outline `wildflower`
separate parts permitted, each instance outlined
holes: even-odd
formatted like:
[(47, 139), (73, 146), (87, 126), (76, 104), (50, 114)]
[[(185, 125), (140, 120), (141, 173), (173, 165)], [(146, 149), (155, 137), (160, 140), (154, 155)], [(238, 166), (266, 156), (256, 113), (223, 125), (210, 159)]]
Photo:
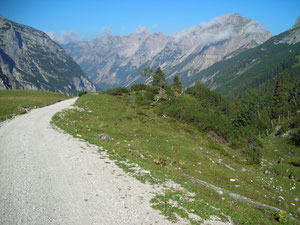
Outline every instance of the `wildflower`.
[(282, 210), (279, 210), (277, 214), (278, 214), (277, 217), (277, 218), (279, 221), (280, 222), (284, 221), (283, 220), (286, 216), (286, 212)]

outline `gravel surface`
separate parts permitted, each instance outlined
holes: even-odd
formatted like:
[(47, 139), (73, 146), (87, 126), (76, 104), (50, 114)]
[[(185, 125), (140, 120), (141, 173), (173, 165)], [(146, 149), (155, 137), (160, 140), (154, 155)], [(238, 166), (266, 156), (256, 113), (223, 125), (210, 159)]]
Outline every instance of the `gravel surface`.
[(155, 190), (152, 186), (141, 183), (125, 173), (110, 160), (102, 157), (97, 153), (98, 147), (89, 145), (62, 132), (54, 129), (50, 124), (51, 117), (57, 112), (72, 105), (76, 99), (71, 99), (50, 106), (35, 110), (11, 120), (4, 122), (0, 128), (0, 224), (44, 224), (86, 224), (127, 224), (170, 224), (159, 212), (151, 208), (149, 201), (154, 195)]

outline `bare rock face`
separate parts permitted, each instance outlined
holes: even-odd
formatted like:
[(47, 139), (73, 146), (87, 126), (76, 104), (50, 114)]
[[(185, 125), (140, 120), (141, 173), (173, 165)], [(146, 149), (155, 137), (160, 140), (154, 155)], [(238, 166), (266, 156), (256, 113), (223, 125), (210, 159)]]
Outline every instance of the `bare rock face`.
[(96, 91), (95, 87), (88, 79), (80, 68), (72, 58), (68, 56), (63, 48), (49, 38), (45, 33), (23, 25), (17, 24), (2, 17), (0, 17), (0, 89), (28, 89), (53, 91), (62, 93), (73, 94), (83, 90), (92, 92)]
[(292, 27), (288, 29), (287, 33), (289, 34), (287, 35), (283, 35), (283, 37), (278, 41), (273, 44), (283, 43), (286, 43), (290, 45), (292, 44), (296, 44), (296, 43), (300, 42), (300, 17), (298, 17), (295, 23)]
[(289, 30), (295, 29), (296, 28), (300, 28), (300, 17), (298, 17), (295, 22), (295, 23)]
[(173, 36), (167, 36), (161, 33), (152, 33), (144, 27), (139, 27), (134, 33), (124, 36), (113, 36), (109, 35), (87, 42), (74, 42), (63, 45), (66, 50), (88, 75), (91, 80), (99, 87), (104, 89), (116, 86), (129, 86), (136, 82), (145, 82), (138, 75), (138, 70), (148, 65), (154, 68), (160, 66), (170, 79), (178, 72), (181, 80), (192, 76), (198, 72), (225, 58), (229, 58), (246, 49), (255, 47), (272, 37), (271, 33), (263, 29), (252, 20), (248, 18), (244, 18), (239, 14), (225, 14), (207, 23), (203, 23), (180, 32), (175, 33)]

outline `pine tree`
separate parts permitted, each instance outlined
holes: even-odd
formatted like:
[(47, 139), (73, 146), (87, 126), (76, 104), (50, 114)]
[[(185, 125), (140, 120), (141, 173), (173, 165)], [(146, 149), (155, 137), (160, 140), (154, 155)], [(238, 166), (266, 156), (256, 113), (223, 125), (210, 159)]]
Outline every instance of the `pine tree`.
[(148, 66), (146, 66), (142, 71), (138, 70), (138, 74), (143, 77), (147, 78), (151, 77), (152, 73), (152, 69)]
[(173, 86), (175, 90), (175, 91), (180, 92), (182, 91), (182, 85), (180, 81), (179, 82), (179, 77), (178, 73), (176, 73), (173, 80)]
[(272, 99), (272, 117), (275, 118), (281, 115), (283, 116), (287, 110), (288, 106), (288, 75), (286, 71), (283, 71), (280, 75), (280, 76), (276, 82), (274, 91)]
[(238, 92), (235, 92), (233, 96), (232, 103), (232, 108), (233, 110), (237, 109), (237, 108), (239, 105), (240, 96), (239, 96)]
[(156, 87), (163, 88), (166, 83), (165, 75), (159, 66), (153, 75), (153, 79), (151, 83), (154, 87)]

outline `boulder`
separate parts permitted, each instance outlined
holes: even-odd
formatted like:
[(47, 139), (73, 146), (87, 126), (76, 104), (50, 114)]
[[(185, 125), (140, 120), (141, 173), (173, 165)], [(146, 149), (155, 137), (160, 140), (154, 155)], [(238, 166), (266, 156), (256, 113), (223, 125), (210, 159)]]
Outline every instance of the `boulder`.
[(220, 143), (225, 144), (228, 142), (222, 137), (221, 137), (218, 135), (213, 131), (209, 131), (207, 136), (209, 137), (214, 141)]
[(105, 134), (98, 134), (98, 138), (102, 140), (113, 141), (114, 139)]

